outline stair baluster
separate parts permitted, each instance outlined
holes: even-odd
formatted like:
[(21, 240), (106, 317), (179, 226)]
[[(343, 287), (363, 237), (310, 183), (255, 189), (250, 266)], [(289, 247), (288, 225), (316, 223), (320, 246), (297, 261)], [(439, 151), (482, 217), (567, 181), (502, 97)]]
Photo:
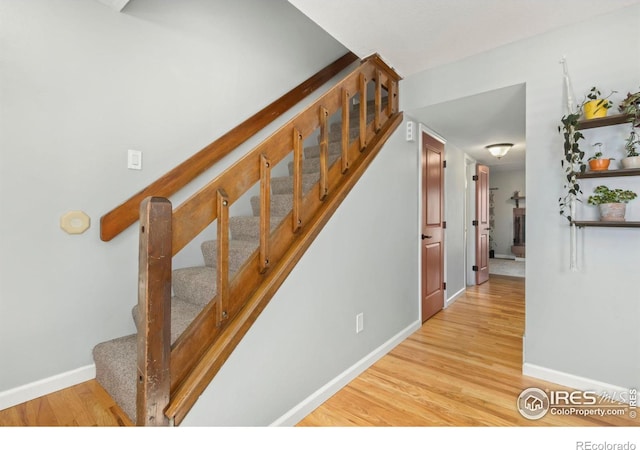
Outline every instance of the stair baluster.
[(323, 106), (321, 106), (319, 111), (320, 129), (320, 178), (319, 185), (320, 199), (324, 200), (328, 194), (329, 190), (328, 185), (329, 150), (328, 148), (329, 144), (328, 135), (328, 110)]
[(294, 128), (292, 137), (293, 141), (294, 164), (293, 171), (293, 197), (292, 220), (292, 227), (294, 232), (298, 231), (302, 225), (302, 211), (303, 185), (302, 181), (303, 177), (303, 144), (301, 132), (296, 128)]
[(218, 245), (217, 250), (217, 300), (216, 304), (217, 318), (217, 326), (220, 327), (228, 320), (229, 298), (229, 197), (223, 189), (218, 189), (216, 197), (217, 209), (217, 241)]
[(263, 273), (267, 270), (270, 262), (270, 245), (271, 223), (271, 161), (265, 154), (261, 154), (260, 157), (260, 272)]

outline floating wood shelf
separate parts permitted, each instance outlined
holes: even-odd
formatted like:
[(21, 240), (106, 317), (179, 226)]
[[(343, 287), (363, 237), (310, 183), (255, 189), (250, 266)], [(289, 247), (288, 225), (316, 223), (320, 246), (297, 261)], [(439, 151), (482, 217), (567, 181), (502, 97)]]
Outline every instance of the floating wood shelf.
[(632, 228), (640, 228), (640, 222), (636, 221), (623, 221), (619, 222), (603, 221), (573, 221), (572, 223), (579, 227), (609, 227)]
[(630, 114), (618, 114), (601, 118), (597, 118), (588, 120), (582, 120), (578, 122), (577, 128), (582, 130), (586, 129), (602, 127), (627, 123), (631, 122), (633, 116)]
[[(630, 114), (618, 114), (600, 118), (579, 121), (576, 128), (581, 130), (630, 123), (634, 116)], [(591, 171), (575, 174), (577, 179), (594, 178), (623, 177), (628, 176), (640, 176), (640, 169), (624, 169), (595, 171)], [(604, 221), (572, 221), (572, 224), (578, 227), (602, 227), (625, 228), (640, 228), (640, 222), (636, 221), (622, 221), (618, 222)]]
[(593, 171), (589, 171), (582, 173), (577, 173), (575, 178), (598, 178), (613, 177), (636, 176), (640, 176), (640, 169), (634, 168), (632, 169), (621, 169), (613, 170)]

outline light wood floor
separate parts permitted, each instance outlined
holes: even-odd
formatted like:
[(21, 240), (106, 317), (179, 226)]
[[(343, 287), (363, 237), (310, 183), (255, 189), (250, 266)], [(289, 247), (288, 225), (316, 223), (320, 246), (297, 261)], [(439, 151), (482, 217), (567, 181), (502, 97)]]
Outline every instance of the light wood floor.
[(0, 426), (129, 426), (133, 425), (128, 417), (116, 404), (106, 391), (105, 391), (95, 380), (91, 380), (15, 406), (11, 408), (0, 411)]
[(492, 275), (489, 282), (469, 289), (455, 303), (426, 322), (420, 329), (300, 422), (297, 426), (612, 426), (639, 426), (640, 420), (626, 417), (602, 417), (554, 416), (549, 413), (541, 419), (533, 421), (523, 418), (516, 408), (517, 397), (526, 388), (557, 389), (562, 387), (521, 375), (522, 359), (522, 339), (524, 328), (524, 279)]
[[(537, 421), (525, 420), (516, 409), (516, 399), (522, 390), (529, 387), (552, 389), (560, 387), (521, 375), (522, 341), (524, 326), (524, 280), (492, 275), (490, 281), (481, 286), (471, 288), (451, 306), (428, 321), (419, 330), (300, 422), (298, 426), (616, 426), (639, 426), (640, 422), (626, 417), (583, 418), (575, 416), (553, 416), (549, 414)], [(94, 380), (0, 411), (0, 426), (130, 426), (130, 421), (102, 388)]]

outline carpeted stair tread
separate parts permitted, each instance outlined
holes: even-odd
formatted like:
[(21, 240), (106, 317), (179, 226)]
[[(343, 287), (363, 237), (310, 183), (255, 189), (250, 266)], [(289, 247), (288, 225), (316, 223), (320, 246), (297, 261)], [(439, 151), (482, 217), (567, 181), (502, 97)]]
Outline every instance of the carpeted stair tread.
[[(320, 150), (321, 146), (319, 145), (315, 145), (313, 146), (309, 146), (305, 147), (304, 151), (304, 155), (305, 159), (315, 158), (319, 158), (320, 154)], [(329, 155), (340, 155), (342, 150), (341, 135), (340, 139), (334, 142), (330, 142), (328, 146), (328, 151)]]
[[(271, 180), (271, 190), (273, 194), (289, 194), (293, 193), (293, 176), (286, 176), (282, 177), (273, 177)], [(307, 193), (319, 180), (319, 173), (311, 173), (309, 174), (303, 174), (302, 183), (303, 193)]]
[[(257, 241), (253, 242), (249, 239), (245, 240), (239, 240), (234, 238), (234, 233), (232, 232), (232, 237), (229, 243), (229, 270), (231, 274), (235, 273), (244, 263), (258, 247)], [(210, 240), (202, 243), (201, 248), (204, 260), (206, 266), (213, 267), (217, 267), (217, 240)], [(236, 216), (230, 219), (230, 228), (232, 223), (237, 227), (246, 227), (243, 223), (244, 221), (237, 220)], [(258, 233), (259, 231), (259, 223), (258, 225)]]
[[(271, 216), (284, 217), (292, 210), (293, 202), (293, 194), (279, 194), (277, 195), (271, 195), (271, 208), (270, 210)], [(255, 217), (260, 215), (260, 196), (255, 196), (250, 199), (252, 210)]]
[[(330, 143), (335, 143), (340, 142), (341, 144), (342, 137), (341, 124), (332, 125), (328, 135), (328, 139)], [(359, 126), (355, 126), (352, 124), (350, 124), (350, 129), (349, 138), (350, 142), (358, 138), (359, 134)], [(320, 140), (320, 137), (317, 138)]]
[(135, 424), (136, 418), (137, 338), (135, 334), (118, 338), (98, 344), (93, 348), (93, 357), (95, 362), (97, 382), (109, 393), (114, 400)]
[[(240, 241), (235, 245), (252, 245), (254, 250), (257, 248), (260, 237), (260, 218), (256, 216), (234, 216), (229, 218), (230, 235), (232, 240), (230, 243), (234, 241)], [(283, 218), (284, 217), (271, 216), (271, 232), (279, 225)], [(205, 254), (205, 261), (207, 265), (212, 265), (207, 262), (208, 256)], [(204, 246), (206, 242), (203, 245), (203, 255), (205, 251)]]
[[(173, 297), (171, 300), (171, 343), (173, 344), (200, 312), (204, 305), (198, 305), (181, 299), (177, 297)], [(139, 311), (138, 304), (132, 308), (132, 316), (137, 329), (139, 322)]]
[[(302, 165), (302, 170), (303, 174), (316, 173), (320, 171), (320, 157), (316, 158), (308, 158), (303, 160)], [(336, 161), (340, 158), (340, 153), (336, 154), (329, 154), (328, 162), (330, 167)], [(293, 177), (294, 161), (288, 163), (289, 175)]]
[(184, 300), (200, 306), (206, 305), (215, 295), (217, 291), (216, 284), (216, 268), (207, 266), (197, 266), (177, 269), (172, 272), (172, 284), (174, 295)]

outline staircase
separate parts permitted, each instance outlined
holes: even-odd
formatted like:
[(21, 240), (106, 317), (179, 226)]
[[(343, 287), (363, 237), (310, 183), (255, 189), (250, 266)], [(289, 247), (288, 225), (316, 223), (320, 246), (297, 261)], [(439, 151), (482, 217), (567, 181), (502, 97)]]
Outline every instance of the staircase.
[[(202, 243), (201, 248), (204, 264), (200, 266), (177, 269), (172, 273), (171, 326), (171, 339), (172, 345), (206, 305), (216, 294), (216, 260), (217, 240), (210, 240)], [(136, 423), (136, 389), (137, 335), (133, 334), (99, 344), (94, 348), (93, 353), (96, 369), (96, 379), (114, 399), (131, 419)], [(260, 196), (252, 196), (250, 200), (254, 216), (238, 216), (230, 218), (229, 265), (231, 278), (258, 248), (260, 237)], [(289, 162), (288, 167), (290, 175), (272, 178), (271, 227), (273, 231), (293, 209), (293, 162)], [(316, 145), (304, 148), (303, 177), (303, 192), (308, 193), (319, 181), (320, 169), (320, 146)], [(332, 165), (339, 159), (341, 151), (340, 141), (342, 135), (340, 125), (334, 124), (330, 133), (329, 158)], [(359, 129), (358, 119), (354, 116), (354, 126), (351, 130), (351, 137), (357, 136)], [(138, 305), (132, 309), (133, 321), (138, 324)], [(373, 115), (369, 114), (369, 121), (373, 119)]]
[[(229, 216), (227, 208), (254, 184), (239, 180), (240, 188), (221, 189), (222, 181), (215, 180), (168, 216), (169, 242), (165, 245), (149, 244), (149, 256), (142, 255), (144, 233), (150, 236), (153, 219), (143, 217), (145, 205), (141, 210), (141, 238), (140, 299), (131, 312), (138, 333), (98, 344), (93, 351), (97, 380), (132, 420), (140, 425), (173, 423), (178, 424), (236, 345), (313, 239), (402, 118), (397, 111), (396, 79), (383, 74), (380, 68), (370, 68), (368, 73), (375, 76), (375, 91), (367, 85), (374, 77), (354, 74), (351, 83), (357, 83), (359, 99), (367, 99), (355, 106), (346, 88), (332, 93), (340, 107), (330, 110), (320, 105), (320, 127), (314, 128), (304, 124), (310, 120), (299, 119), (301, 125), (285, 136), (293, 136), (291, 154), (272, 149), (267, 145), (260, 146), (236, 164), (240, 168), (245, 167), (245, 160), (259, 161), (259, 174), (253, 176), (261, 192), (248, 198), (252, 216)], [(218, 238), (201, 243), (203, 265), (170, 270), (170, 307), (167, 296), (147, 292), (164, 280), (148, 275), (149, 264), (176, 253), (204, 228), (204, 215), (208, 223), (217, 218)], [(223, 180), (243, 178), (248, 169), (240, 170), (234, 166), (219, 178)], [(149, 312), (156, 294), (164, 304), (158, 313)], [(272, 176), (277, 167), (289, 175)], [(170, 334), (170, 344), (162, 340), (163, 333)], [(150, 256), (152, 251), (166, 251), (160, 256)], [(211, 196), (218, 207), (210, 211)], [(164, 329), (155, 323), (165, 320)], [(348, 132), (343, 131), (343, 124), (348, 124)], [(268, 211), (261, 211), (268, 204)]]

